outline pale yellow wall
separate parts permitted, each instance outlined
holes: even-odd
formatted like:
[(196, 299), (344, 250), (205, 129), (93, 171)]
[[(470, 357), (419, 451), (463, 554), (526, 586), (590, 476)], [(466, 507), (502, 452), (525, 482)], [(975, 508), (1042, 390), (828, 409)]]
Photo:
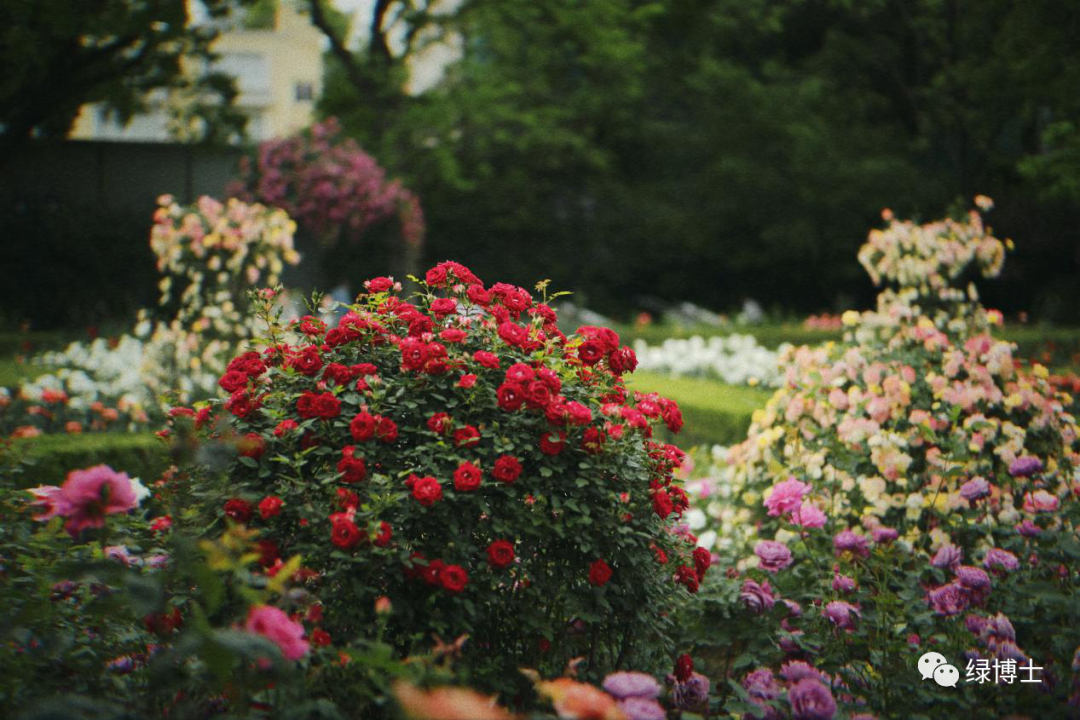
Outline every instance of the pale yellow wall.
[[(258, 93), (244, 92), (244, 82), (237, 82), (241, 92), (236, 105), (252, 116), (248, 133), (255, 141), (291, 134), (311, 124), (314, 119), (314, 102), (321, 92), (323, 68), (322, 63), (324, 40), (320, 32), (311, 25), (309, 19), (295, 9), (294, 0), (281, 0), (275, 29), (271, 30), (254, 30), (234, 29), (223, 31), (213, 45), (214, 51), (226, 57), (233, 55), (258, 56), (268, 73), (268, 91)], [(164, 112), (158, 112), (135, 119), (129, 127), (122, 130), (113, 126), (102, 130), (96, 106), (88, 105), (83, 107), (69, 137), (77, 139), (93, 139), (166, 140)], [(296, 83), (311, 83), (313, 99), (304, 101), (296, 100)]]

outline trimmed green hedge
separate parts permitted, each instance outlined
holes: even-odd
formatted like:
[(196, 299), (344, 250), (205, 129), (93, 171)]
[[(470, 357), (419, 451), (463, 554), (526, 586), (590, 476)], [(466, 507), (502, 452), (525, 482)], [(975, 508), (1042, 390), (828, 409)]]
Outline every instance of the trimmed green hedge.
[(104, 463), (133, 477), (138, 477), (147, 485), (157, 479), (170, 463), (166, 444), (152, 433), (86, 433), (71, 435), (50, 434), (16, 441), (27, 449), (27, 459), (33, 464), (23, 476), (30, 485), (47, 484), (60, 484), (70, 471)]
[(679, 403), (685, 422), (683, 430), (676, 436), (677, 444), (686, 447), (701, 444), (714, 444), (729, 445), (745, 439), (753, 411), (764, 406), (771, 394), (771, 390), (766, 389), (726, 385), (706, 379), (667, 376), (645, 372), (636, 372), (629, 376), (629, 387), (633, 390), (658, 393)]

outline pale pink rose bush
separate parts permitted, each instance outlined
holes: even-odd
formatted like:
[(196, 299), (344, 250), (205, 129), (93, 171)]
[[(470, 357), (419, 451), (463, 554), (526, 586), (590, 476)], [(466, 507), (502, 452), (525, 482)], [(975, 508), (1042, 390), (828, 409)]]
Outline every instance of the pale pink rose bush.
[[(714, 544), (731, 569), (701, 589), (725, 598), (723, 615), (702, 613), (698, 643), (740, 656), (729, 676), (763, 667), (728, 701), (731, 712), (753, 709), (757, 717), (840, 717), (845, 713), (899, 718), (929, 712), (950, 691), (954, 707), (985, 708), (987, 698), (922, 681), (914, 665), (927, 650), (939, 651), (960, 669), (962, 686), (968, 661), (1034, 660), (1043, 681), (996, 693), (993, 709), (1055, 714), (1080, 704), (1080, 675), (1071, 661), (1080, 644), (1080, 536), (1080, 447), (1071, 399), (1049, 384), (1047, 369), (1015, 362), (1011, 344), (993, 339), (989, 314), (978, 304), (974, 286), (962, 286), (975, 273), (990, 277), (1000, 272), (1005, 249), (974, 210), (963, 218), (921, 225), (893, 220), (872, 235), (858, 257), (882, 289), (876, 311), (845, 315), (845, 342), (790, 351), (784, 384), (755, 416), (746, 441), (728, 450), (724, 475), (732, 499), (726, 517), (754, 528), (750, 534), (722, 523), (698, 529), (701, 537), (737, 537), (738, 542)], [(812, 713), (793, 682), (769, 684), (761, 679), (785, 662), (812, 662), (819, 674)], [(984, 629), (991, 617), (1009, 625), (1003, 641)]]

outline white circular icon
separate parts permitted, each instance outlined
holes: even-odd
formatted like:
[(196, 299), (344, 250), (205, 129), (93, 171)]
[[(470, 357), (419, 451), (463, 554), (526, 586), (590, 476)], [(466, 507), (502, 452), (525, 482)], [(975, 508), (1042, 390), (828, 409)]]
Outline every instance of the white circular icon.
[(928, 679), (933, 677), (936, 669), (940, 666), (949, 664), (947, 660), (942, 654), (935, 652), (927, 652), (921, 656), (918, 662), (918, 668), (923, 680)]
[(943, 687), (955, 687), (959, 679), (959, 671), (955, 666), (948, 664), (938, 665), (933, 674), (933, 678), (937, 684)]

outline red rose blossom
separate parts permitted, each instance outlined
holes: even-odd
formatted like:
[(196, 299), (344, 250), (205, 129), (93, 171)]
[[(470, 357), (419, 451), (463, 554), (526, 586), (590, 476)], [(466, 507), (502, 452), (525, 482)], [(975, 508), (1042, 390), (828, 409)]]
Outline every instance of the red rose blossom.
[(346, 446), (342, 452), (343, 458), (337, 463), (337, 469), (342, 475), (342, 482), (351, 483), (359, 482), (365, 479), (367, 474), (367, 469), (365, 461), (361, 458), (355, 456), (356, 447), (352, 446)]
[(560, 454), (565, 445), (566, 437), (566, 432), (546, 432), (541, 436), (540, 443), (540, 449), (544, 454), (554, 456)]
[(227, 516), (240, 523), (247, 523), (251, 518), (253, 511), (251, 504), (244, 500), (239, 498), (233, 498), (224, 503), (224, 511)]
[(331, 540), (333, 544), (340, 548), (348, 550), (357, 546), (362, 541), (363, 537), (359, 529), (349, 515), (345, 513), (337, 513), (330, 516), (331, 526)]
[(490, 544), (487, 550), (488, 561), (491, 566), (498, 569), (502, 569), (507, 567), (513, 563), (515, 559), (515, 553), (513, 544), (506, 540), (496, 540)]
[(442, 499), (443, 495), (442, 487), (434, 477), (426, 476), (416, 479), (412, 486), (412, 496), (422, 505), (426, 507), (430, 507), (436, 502)]
[(440, 435), (446, 435), (450, 430), (452, 426), (452, 420), (448, 414), (444, 412), (431, 414), (426, 423), (429, 430)]
[(279, 514), (284, 503), (278, 496), (267, 496), (262, 499), (258, 506), (260, 516), (264, 521)]
[(512, 483), (521, 475), (522, 469), (521, 462), (515, 457), (508, 455), (503, 455), (496, 460), (493, 467), (492, 472), (493, 477), (498, 480), (505, 483)]
[(446, 565), (439, 570), (438, 580), (441, 587), (451, 593), (458, 593), (465, 589), (468, 582), (468, 576), (466, 570), (459, 565)]
[(365, 410), (358, 413), (354, 417), (350, 423), (350, 431), (354, 440), (361, 441), (366, 441), (372, 439), (375, 435), (377, 424), (377, 418)]
[(482, 471), (474, 464), (470, 462), (464, 462), (458, 466), (453, 475), (455, 490), (463, 492), (475, 491), (480, 487), (482, 475)]
[(477, 381), (477, 375), (473, 374), (464, 374), (459, 379), (457, 386), (466, 389), (474, 387)]
[(497, 393), (497, 401), (500, 408), (507, 411), (515, 411), (521, 408), (524, 401), (524, 388), (519, 384), (510, 382), (506, 382), (499, 386)]
[(455, 431), (453, 436), (455, 444), (459, 447), (473, 446), (479, 444), (480, 438), (480, 433), (478, 429), (471, 425), (467, 425)]
[(219, 380), (219, 386), (223, 388), (226, 392), (232, 393), (247, 386), (249, 378), (246, 374), (238, 370), (228, 370)]
[(589, 576), (589, 583), (595, 586), (603, 586), (609, 581), (613, 573), (609, 565), (602, 559), (597, 559), (590, 565)]
[(494, 354), (487, 351), (480, 350), (475, 352), (473, 356), (477, 363), (486, 368), (493, 369), (498, 369), (500, 366), (500, 359)]

